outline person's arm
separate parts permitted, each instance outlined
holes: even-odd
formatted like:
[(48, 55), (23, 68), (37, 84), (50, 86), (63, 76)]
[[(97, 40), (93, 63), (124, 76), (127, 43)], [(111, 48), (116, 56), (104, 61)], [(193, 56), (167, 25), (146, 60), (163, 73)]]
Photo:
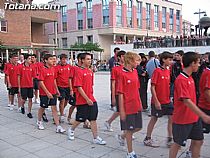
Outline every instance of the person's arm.
[(124, 106), (124, 100), (123, 95), (121, 92), (119, 95), (119, 106), (120, 114), (120, 118), (121, 120), (125, 120), (126, 118), (126, 116)]
[(8, 88), (11, 88), (11, 85), (9, 75), (6, 75), (7, 82), (8, 84)]
[(21, 82), (21, 78), (20, 77), (22, 76), (18, 75), (18, 89), (20, 94), (21, 85), (20, 82)]
[(60, 92), (59, 92), (57, 84), (56, 79), (54, 79), (54, 83), (58, 96), (60, 96)]
[(112, 98), (111, 102), (112, 100), (112, 105), (115, 106), (116, 104), (115, 93), (116, 95), (116, 88), (115, 90), (116, 81), (115, 80), (111, 80), (111, 90)]
[(72, 97), (74, 93), (73, 92), (72, 79), (73, 78), (69, 78), (69, 84), (70, 94)]
[(205, 97), (205, 98), (209, 103), (210, 101), (210, 89), (206, 89), (204, 93)]
[(40, 83), (40, 86), (44, 92), (45, 92), (49, 99), (52, 99), (54, 97), (52, 95), (48, 90), (45, 85), (43, 81), (38, 82)]
[(93, 105), (93, 103), (91, 99), (87, 96), (82, 87), (77, 87), (78, 91), (86, 101), (88, 105)]
[(161, 105), (157, 97), (156, 90), (155, 89), (155, 85), (153, 84), (151, 84), (151, 91), (152, 95), (155, 105), (156, 109), (161, 110)]
[(207, 115), (196, 106), (191, 100), (192, 99), (183, 99), (184, 104), (188, 107), (196, 114), (201, 118), (202, 118), (202, 119), (205, 123), (210, 124), (210, 116)]

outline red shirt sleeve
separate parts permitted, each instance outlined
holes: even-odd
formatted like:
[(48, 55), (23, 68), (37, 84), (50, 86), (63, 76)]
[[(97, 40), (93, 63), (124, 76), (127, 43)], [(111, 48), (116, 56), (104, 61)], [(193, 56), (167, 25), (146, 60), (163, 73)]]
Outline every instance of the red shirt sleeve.
[(177, 88), (176, 88), (178, 96), (177, 97), (178, 100), (186, 99), (191, 98), (189, 91), (188, 84), (187, 82), (182, 82), (184, 81), (180, 82), (176, 84)]
[(159, 75), (158, 71), (157, 70), (159, 69), (155, 69), (152, 76), (151, 80), (151, 84), (157, 85), (156, 84), (158, 83)]
[(40, 72), (39, 79), (40, 81), (44, 81), (45, 76), (44, 69), (43, 67), (41, 70), (40, 68)]
[(79, 87), (83, 86), (83, 73), (81, 71), (77, 71), (77, 73), (75, 75), (74, 83), (74, 87)]
[(124, 93), (125, 90), (124, 89), (125, 86), (123, 85), (125, 84), (123, 75), (121, 74), (120, 73), (118, 82), (117, 91), (116, 89), (117, 93), (125, 94)]
[(8, 64), (7, 62), (4, 67), (3, 73), (4, 71), (5, 75), (6, 73), (8, 69), (7, 70)]

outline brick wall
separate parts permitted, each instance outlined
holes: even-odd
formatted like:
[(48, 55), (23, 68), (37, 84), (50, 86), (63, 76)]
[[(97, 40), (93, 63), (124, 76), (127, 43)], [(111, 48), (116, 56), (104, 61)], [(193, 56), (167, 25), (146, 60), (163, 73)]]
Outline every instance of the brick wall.
[(133, 28), (137, 28), (137, 10), (136, 6), (133, 6), (132, 15), (132, 20)]
[(76, 9), (71, 9), (67, 11), (67, 15), (68, 13), (67, 18), (68, 16), (67, 23), (67, 31), (72, 31), (77, 29), (77, 25), (76, 14), (77, 14)]
[(150, 20), (151, 26), (151, 30), (154, 30), (154, 9), (151, 9), (151, 22)]
[(116, 25), (116, 2), (110, 2), (109, 5), (109, 24), (111, 27), (115, 27)]
[(144, 6), (142, 9), (142, 29), (146, 29), (146, 8)]
[(93, 5), (93, 28), (101, 28), (102, 26), (102, 17), (103, 19), (102, 14), (102, 4), (95, 4), (97, 5)]
[(123, 27), (127, 27), (127, 17), (126, 19), (127, 15), (127, 6), (124, 2), (123, 4), (122, 9), (122, 25)]
[(162, 31), (162, 11), (159, 11), (159, 31)]

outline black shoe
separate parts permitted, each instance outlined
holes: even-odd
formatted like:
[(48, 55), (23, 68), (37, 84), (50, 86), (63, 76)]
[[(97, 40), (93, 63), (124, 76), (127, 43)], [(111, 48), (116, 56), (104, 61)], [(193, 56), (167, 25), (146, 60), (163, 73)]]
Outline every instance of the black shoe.
[(31, 113), (29, 113), (26, 115), (30, 118), (34, 118), (33, 117)]
[(21, 107), (21, 113), (24, 114), (25, 114), (25, 108), (23, 107)]
[(44, 122), (48, 122), (48, 120), (45, 113), (43, 113), (42, 118)]

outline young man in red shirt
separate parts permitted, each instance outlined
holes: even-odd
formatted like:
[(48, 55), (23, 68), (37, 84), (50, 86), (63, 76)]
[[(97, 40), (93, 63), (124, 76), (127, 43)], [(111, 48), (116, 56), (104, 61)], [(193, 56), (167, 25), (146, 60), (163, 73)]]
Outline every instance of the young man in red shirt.
[(60, 122), (62, 122), (62, 124), (65, 120), (64, 113), (64, 109), (69, 101), (70, 97), (70, 95), (73, 96), (73, 90), (71, 80), (68, 79), (73, 75), (71, 75), (72, 71), (72, 65), (71, 67), (68, 63), (67, 65), (67, 58), (68, 58), (66, 54), (61, 54), (60, 57), (60, 65), (59, 63), (56, 67), (57, 79), (56, 77), (57, 84), (60, 94), (59, 98), (58, 98), (60, 102), (59, 106), (60, 112)]
[(18, 83), (19, 91), (21, 95), (22, 100), (21, 101), (21, 113), (24, 114), (25, 114), (25, 110), (24, 105), (27, 98), (28, 98), (28, 112), (27, 116), (30, 118), (34, 118), (33, 117), (31, 113), (32, 106), (33, 90), (33, 79), (35, 75), (35, 72), (31, 65), (31, 55), (29, 54), (25, 54), (24, 57), (24, 63), (19, 66), (18, 77)]
[(119, 115), (119, 108), (118, 97), (117, 88), (119, 83), (117, 82), (119, 82), (118, 78), (119, 80), (119, 75), (123, 67), (124, 63), (124, 56), (126, 52), (122, 50), (117, 53), (118, 62), (119, 62), (116, 66), (112, 68), (111, 75), (111, 89), (112, 87), (111, 92), (112, 96), (111, 99), (113, 107), (115, 106), (116, 108), (116, 112), (114, 112), (110, 118), (104, 123), (106, 130), (111, 132), (114, 130), (111, 128), (111, 124)]
[(12, 58), (11, 62), (12, 61), (11, 65), (7, 67), (7, 69), (5, 73), (7, 78), (7, 82), (9, 91), (10, 99), (10, 110), (13, 110), (14, 104), (14, 95), (17, 94), (18, 98), (18, 107), (19, 107), (21, 103), (20, 104), (21, 99), (19, 93), (20, 93), (18, 87), (18, 71), (19, 67), (18, 60), (18, 55), (14, 54), (13, 54), (11, 58)]
[(81, 122), (85, 122), (88, 119), (90, 121), (92, 134), (93, 134), (93, 143), (101, 145), (105, 145), (106, 143), (103, 139), (98, 136), (97, 122), (96, 122), (98, 114), (98, 106), (96, 101), (93, 95), (93, 81), (94, 83), (93, 73), (89, 68), (91, 64), (91, 54), (87, 53), (82, 53), (84, 54), (81, 54), (82, 67), (78, 70), (75, 79), (74, 86), (77, 87), (76, 98), (76, 106), (77, 108), (76, 119), (71, 128), (69, 128), (68, 133), (68, 137), (70, 140), (74, 140), (74, 132), (76, 128)]
[[(202, 111), (206, 113), (206, 114), (210, 116), (210, 64), (209, 64), (204, 71), (201, 76), (200, 83), (200, 96), (198, 105)], [(203, 132), (206, 133), (210, 133), (210, 124), (205, 124), (207, 123), (203, 122)], [(208, 60), (210, 61), (210, 53), (208, 56)]]
[(170, 105), (170, 72), (169, 67), (172, 63), (173, 56), (171, 53), (167, 52), (163, 52), (160, 56), (160, 66), (154, 70), (151, 80), (151, 90), (152, 94), (151, 105), (151, 118), (147, 127), (147, 134), (145, 139), (144, 140), (144, 145), (152, 147), (158, 147), (158, 146), (151, 138), (152, 132), (156, 123), (158, 119), (159, 118), (165, 115), (169, 116), (168, 117), (168, 138), (167, 145), (170, 146), (172, 142), (172, 118), (171, 116), (173, 112), (173, 107), (171, 103)]
[(124, 132), (120, 137), (121, 141), (122, 140), (126, 139), (128, 152), (127, 154), (127, 158), (137, 158), (137, 156), (133, 150), (132, 141), (132, 135), (142, 129), (142, 105), (140, 99), (139, 93), (140, 83), (138, 77), (137, 71), (135, 68), (139, 65), (141, 61), (141, 57), (138, 54), (130, 52), (127, 52), (124, 57), (125, 64), (121, 71), (120, 75), (119, 76), (119, 84), (117, 90), (117, 91), (119, 95), (119, 102), (120, 118), (121, 128)]
[(59, 118), (57, 112), (56, 103), (57, 105), (57, 96), (60, 96), (59, 91), (57, 87), (56, 80), (56, 75), (55, 70), (53, 64), (53, 55), (49, 54), (45, 54), (44, 59), (45, 64), (41, 71), (39, 79), (40, 89), (39, 87), (40, 97), (40, 107), (38, 111), (38, 118), (37, 123), (38, 129), (43, 130), (45, 129), (41, 120), (43, 114), (45, 110), (45, 108), (48, 108), (48, 106), (51, 106), (53, 118), (56, 125), (56, 133), (63, 133), (66, 131), (60, 126), (59, 122)]
[(184, 67), (183, 72), (179, 75), (175, 81), (174, 102), (173, 125), (173, 136), (174, 142), (172, 146), (171, 147), (169, 154), (169, 158), (176, 158), (178, 151), (179, 150), (181, 146), (185, 146), (186, 145), (187, 139), (192, 139), (191, 143), (192, 155), (193, 158), (198, 158), (200, 155), (200, 150), (203, 143), (204, 136), (203, 138), (202, 124), (201, 119), (200, 121), (199, 116), (205, 123), (210, 124), (210, 116), (207, 115), (198, 108), (196, 104), (196, 95), (195, 84), (193, 79), (191, 75), (192, 75), (193, 72), (197, 72), (198, 68), (200, 64), (200, 55), (194, 52), (188, 52), (183, 55), (183, 63)]

